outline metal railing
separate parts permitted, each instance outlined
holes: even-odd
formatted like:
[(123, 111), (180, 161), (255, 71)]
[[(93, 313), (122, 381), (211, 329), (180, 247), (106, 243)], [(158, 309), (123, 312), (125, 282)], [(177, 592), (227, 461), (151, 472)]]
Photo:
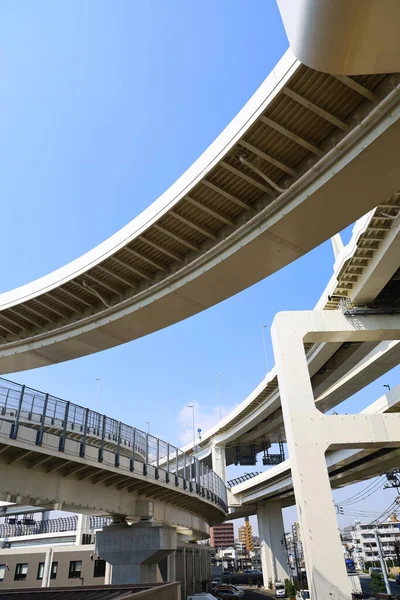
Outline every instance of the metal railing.
[(114, 454), (114, 464), (117, 469), (121, 466), (120, 461), (121, 456), (128, 457), (131, 471), (137, 470), (138, 462), (144, 475), (158, 479), (162, 470), (164, 474), (164, 481), (192, 492), (220, 506), (222, 510), (227, 511), (227, 492), (225, 484), (219, 476), (196, 458), (184, 452), (178, 448), (148, 433), (84, 407), (37, 390), (0, 378), (0, 419), (11, 421), (10, 439), (17, 439), (20, 425), (36, 428), (36, 446), (42, 446), (44, 433), (48, 432), (59, 436), (59, 451), (64, 452), (66, 439), (71, 438), (79, 441), (79, 457), (85, 457), (86, 446), (98, 447), (98, 462), (103, 462), (105, 450)]
[[(72, 516), (41, 520), (37, 521), (33, 520), (29, 523), (25, 523), (24, 520), (15, 519), (15, 523), (0, 523), (0, 539), (5, 538), (24, 536), (31, 535), (49, 534), (65, 532), (75, 532), (78, 527), (78, 516)], [(96, 530), (111, 524), (112, 518), (97, 516), (92, 516), (90, 519), (89, 531), (92, 533)]]

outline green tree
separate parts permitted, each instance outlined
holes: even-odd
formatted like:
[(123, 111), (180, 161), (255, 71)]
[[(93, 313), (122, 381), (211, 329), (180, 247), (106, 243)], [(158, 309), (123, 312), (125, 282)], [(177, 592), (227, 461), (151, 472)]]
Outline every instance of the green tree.
[(295, 599), (296, 597), (296, 590), (292, 582), (288, 579), (286, 579), (285, 582), (285, 589), (287, 597), (291, 600)]
[(386, 590), (385, 584), (383, 578), (379, 573), (373, 572), (371, 575), (371, 588), (374, 593), (383, 592), (387, 591)]

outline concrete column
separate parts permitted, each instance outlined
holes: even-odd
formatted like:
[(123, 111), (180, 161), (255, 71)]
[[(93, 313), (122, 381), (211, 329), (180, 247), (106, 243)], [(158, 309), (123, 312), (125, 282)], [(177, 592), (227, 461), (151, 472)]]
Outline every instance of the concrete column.
[(167, 560), (167, 578), (168, 582), (172, 582), (176, 581), (176, 551), (175, 551), (168, 555)]
[(304, 329), (308, 324), (304, 313), (299, 313), (299, 317), (292, 317), (293, 313), (277, 313), (272, 328), (272, 338), (278, 378), (282, 409), (291, 465), (291, 471), (298, 513), (310, 595), (312, 600), (351, 600), (351, 591), (345, 566), (325, 456), (327, 444), (321, 443), (320, 434), (329, 440), (330, 433), (328, 429), (318, 431), (318, 415), (322, 414), (316, 409), (303, 345)]
[(111, 584), (112, 580), (112, 565), (111, 567), (110, 563), (106, 562), (105, 573), (105, 577), (104, 584), (107, 585)]
[(50, 587), (51, 570), (53, 555), (53, 550), (50, 546), (46, 551), (44, 568), (42, 580), (41, 587)]
[(274, 583), (277, 581), (283, 581), (288, 578), (287, 567), (287, 559), (285, 549), (283, 542), (284, 534), (284, 527), (281, 507), (279, 503), (273, 502), (257, 506), (257, 515), (260, 543), (260, 549), (262, 568), (264, 580), (264, 586), (267, 587), (270, 578)]
[(158, 563), (176, 550), (177, 540), (176, 530), (172, 528), (153, 521), (146, 520), (130, 526), (125, 523), (114, 524), (97, 533), (96, 538), (96, 551), (98, 555), (112, 565), (112, 584), (157, 582), (162, 580), (159, 570)]
[(225, 446), (218, 444), (218, 445), (213, 443), (211, 448), (212, 454), (212, 469), (222, 480), (226, 485), (226, 459)]
[(79, 514), (78, 517), (77, 530), (75, 540), (75, 545), (81, 545), (82, 541), (83, 535), (89, 533), (90, 523), (90, 516), (85, 514)]

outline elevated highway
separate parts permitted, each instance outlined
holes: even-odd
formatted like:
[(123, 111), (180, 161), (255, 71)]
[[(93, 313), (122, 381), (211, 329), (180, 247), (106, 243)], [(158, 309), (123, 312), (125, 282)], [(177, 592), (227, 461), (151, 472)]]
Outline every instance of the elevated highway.
[[(367, 306), (374, 310), (385, 309), (395, 311), (400, 310), (400, 275), (399, 271), (400, 241), (400, 196), (396, 194), (355, 223), (351, 239), (345, 247), (340, 247), (337, 253), (332, 276), (315, 309), (336, 310), (340, 305), (342, 310)], [(355, 343), (351, 344), (331, 343), (305, 345), (316, 404), (322, 411), (327, 411), (346, 399), (400, 363), (400, 344), (396, 341), (378, 343)], [(247, 449), (254, 444), (257, 453), (274, 442), (285, 441), (285, 436), (276, 369), (272, 369), (250, 395), (226, 417), (209, 430), (203, 433), (195, 454), (211, 466), (212, 448), (219, 445), (224, 448), (226, 466), (237, 461), (236, 447)], [(183, 448), (188, 453), (192, 452), (192, 443)], [(389, 223), (382, 221), (390, 215)]]
[[(230, 518), (256, 513), (257, 504), (265, 501), (280, 502), (282, 506), (292, 506), (295, 502), (291, 473), (290, 458), (282, 463), (262, 473), (257, 474), (239, 483), (233, 482), (231, 488), (230, 503), (232, 511)], [(332, 490), (373, 477), (393, 468), (397, 468), (400, 462), (400, 448), (386, 448), (384, 449), (355, 449), (337, 450), (329, 452), (326, 457)], [(400, 413), (400, 384), (391, 390), (361, 412), (363, 414)]]
[(224, 519), (227, 509), (226, 487), (217, 475), (197, 460), (171, 445), (142, 431), (90, 410), (18, 384), (1, 380), (0, 395), (0, 500), (41, 507), (126, 518), (134, 521), (145, 516), (153, 517), (158, 521), (176, 528), (179, 533), (194, 538), (207, 538), (209, 526)]
[[(318, 245), (374, 207), (383, 203), (400, 189), (399, 157), (400, 127), (399, 75), (391, 73), (350, 77), (337, 77), (318, 72), (296, 61), (290, 49), (243, 109), (219, 137), (179, 180), (146, 210), (119, 232), (82, 257), (44, 277), (0, 296), (0, 373), (8, 373), (51, 364), (89, 354), (138, 338), (195, 314), (244, 289), (281, 268)], [(391, 224), (392, 214), (388, 204), (389, 216), (380, 220), (380, 231)]]

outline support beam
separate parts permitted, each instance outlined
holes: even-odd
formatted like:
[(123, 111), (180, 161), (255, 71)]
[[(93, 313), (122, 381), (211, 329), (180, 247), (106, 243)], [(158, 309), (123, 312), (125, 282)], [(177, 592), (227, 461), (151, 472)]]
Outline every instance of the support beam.
[(275, 122), (268, 117), (262, 115), (260, 118), (260, 121), (272, 128), (291, 140), (319, 157), (323, 157), (323, 151), (317, 147), (293, 132)]
[[(62, 300), (49, 292), (42, 296), (44, 297), (48, 296), (66, 308), (77, 314), (81, 315), (83, 313), (80, 311), (75, 307), (68, 303), (63, 300)], [(61, 291), (65, 291), (64, 289)]]
[(25, 458), (30, 455), (32, 451), (28, 450), (29, 451), (24, 451), (22, 452), (18, 455), (13, 458), (9, 461), (8, 460), (8, 465), (14, 464)]
[[(52, 312), (62, 318), (68, 318), (68, 315), (64, 315), (66, 314), (59, 311), (61, 310), (56, 309), (53, 307), (45, 303), (37, 298), (35, 298), (31, 301), (34, 302), (46, 310), (48, 310)], [(44, 297), (46, 296), (41, 296)]]
[(233, 203), (242, 208), (248, 211), (251, 211), (251, 207), (244, 202), (234, 196), (228, 192), (205, 179), (203, 179), (201, 184), (210, 189), (229, 200)]
[[(93, 308), (93, 305), (86, 300), (75, 294), (75, 293), (71, 292), (64, 287), (66, 286), (60, 286), (60, 291), (61, 291), (70, 297), (79, 302), (85, 305), (86, 307)], [(84, 289), (85, 292), (88, 292), (74, 280), (71, 280), (73, 281), (67, 283), (74, 285), (80, 289)]]
[(108, 291), (116, 295), (121, 295), (121, 291), (116, 288), (113, 286), (104, 282), (95, 276), (86, 272), (85, 271), (84, 277), (87, 278), (101, 286)]
[(158, 243), (155, 243), (146, 238), (142, 236), (139, 236), (138, 239), (144, 243), (163, 253), (167, 256), (178, 262), (184, 262), (184, 259), (176, 254), (167, 249), (163, 246)]
[(257, 518), (260, 542), (261, 561), (265, 588), (267, 588), (270, 579), (274, 583), (278, 581), (282, 582), (288, 577), (287, 568), (287, 560), (284, 542), (284, 538), (285, 534), (284, 529), (281, 504), (274, 502), (262, 504), (257, 506)]
[(38, 322), (31, 318), (25, 315), (23, 315), (14, 309), (8, 308), (9, 312), (10, 312), (22, 320), (27, 321), (32, 325), (36, 327), (42, 328), (43, 326), (43, 324), (39, 324)]
[[(97, 268), (123, 284), (130, 288), (136, 289), (137, 285), (134, 284), (130, 281), (120, 275), (116, 273), (115, 273), (106, 267), (102, 265), (97, 265)], [(118, 260), (113, 258), (115, 257), (111, 257), (111, 260), (115, 260), (115, 262)]]
[(349, 131), (349, 125), (339, 119), (327, 111), (323, 109), (317, 105), (306, 99), (302, 96), (293, 90), (286, 87), (281, 90), (285, 95), (289, 97), (306, 108), (310, 110), (322, 118), (345, 132)]
[(373, 92), (368, 89), (350, 77), (343, 75), (331, 75), (348, 87), (352, 89), (369, 100), (375, 103), (379, 103), (380, 101), (379, 97)]
[(282, 163), (278, 160), (256, 147), (252, 144), (244, 140), (239, 140), (238, 144), (261, 158), (265, 161), (273, 165), (288, 174), (293, 176), (297, 176), (299, 174), (295, 170), (288, 166)]
[(54, 324), (55, 324), (58, 322), (53, 319), (47, 316), (44, 316), (43, 313), (42, 313), (37, 310), (36, 310), (30, 306), (26, 303), (24, 304), (24, 308), (37, 316), (44, 321), (48, 321)]
[(205, 229), (175, 212), (175, 211), (171, 210), (170, 209), (169, 214), (182, 223), (194, 229), (206, 237), (214, 241), (217, 240), (217, 236), (213, 233)]
[(143, 583), (157, 582), (159, 578), (159, 572), (158, 563), (176, 550), (177, 542), (177, 535), (175, 529), (150, 520), (145, 520), (130, 526), (125, 523), (108, 526), (96, 534), (96, 551), (98, 555), (112, 565), (112, 584)]
[(141, 260), (148, 263), (149, 264), (158, 270), (163, 271), (167, 270), (165, 266), (158, 263), (142, 254), (132, 249), (127, 246), (124, 246), (123, 251), (124, 251)]
[[(333, 596), (338, 600), (351, 600), (351, 591), (345, 567), (325, 456), (328, 449), (400, 447), (400, 414), (325, 415), (316, 408), (303, 343), (338, 342), (371, 342), (400, 339), (400, 316), (372, 315), (352, 317), (337, 311), (301, 311), (294, 313), (280, 313), (275, 317), (272, 328), (272, 339), (280, 390), (282, 409), (291, 463), (293, 484), (299, 515), (311, 600)], [(314, 493), (317, 484), (318, 494)]]
[(225, 446), (223, 445), (212, 443), (212, 447), (211, 451), (212, 455), (212, 469), (222, 480), (226, 484), (227, 479), (226, 474), (226, 457)]
[(262, 191), (270, 196), (273, 196), (273, 193), (271, 189), (252, 177), (251, 177), (245, 173), (226, 162), (222, 161), (218, 164), (233, 174), (242, 179), (253, 186)]
[(160, 232), (174, 240), (183, 245), (187, 248), (196, 252), (198, 252), (199, 248), (190, 242), (168, 230), (164, 227), (161, 226), (157, 224), (154, 224), (153, 227)]
[[(131, 265), (124, 261), (115, 257), (116, 256), (111, 256), (113, 257), (110, 257), (113, 261), (132, 273), (141, 277), (146, 280), (150, 281), (152, 278), (143, 272), (131, 266)], [(130, 282), (130, 286), (136, 288), (137, 288), (137, 284), (132, 284), (134, 283)]]
[(235, 227), (235, 222), (229, 219), (223, 215), (204, 205), (192, 198), (187, 195), (184, 200), (199, 209), (214, 217), (230, 227)]

